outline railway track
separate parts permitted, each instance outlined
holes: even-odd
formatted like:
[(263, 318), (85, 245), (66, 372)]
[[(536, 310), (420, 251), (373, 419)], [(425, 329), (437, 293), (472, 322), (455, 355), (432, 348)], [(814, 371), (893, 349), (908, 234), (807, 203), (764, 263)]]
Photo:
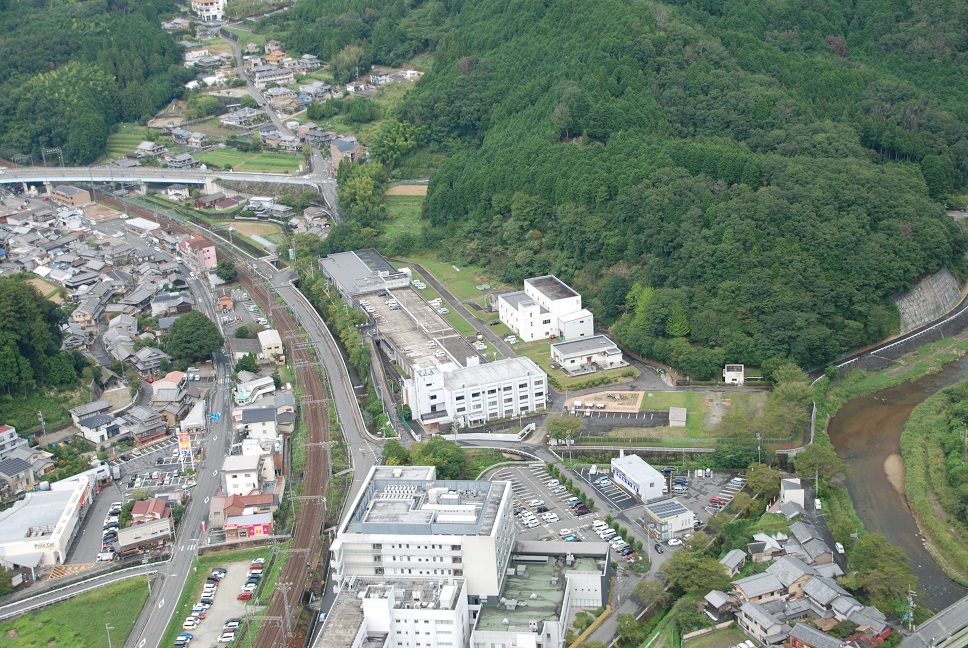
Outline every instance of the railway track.
[[(219, 254), (236, 262), (239, 280), (250, 296), (271, 317), (272, 323), (289, 349), (289, 353), (303, 397), (302, 411), (306, 424), (306, 461), (298, 510), (288, 559), (267, 607), (257, 614), (266, 619), (254, 644), (257, 648), (278, 648), (303, 643), (295, 631), (301, 608), (301, 601), (310, 577), (310, 566), (320, 551), (325, 514), (325, 497), (330, 471), (328, 444), (330, 437), (328, 394), (311, 346), (292, 343), (303, 339), (303, 333), (289, 309), (273, 303), (273, 297), (263, 281), (248, 268), (246, 259), (224, 242), (214, 239)], [(174, 232), (191, 234), (192, 230), (183, 223), (163, 216), (153, 211), (122, 202), (111, 196), (99, 192), (98, 200), (124, 212), (150, 219), (166, 218), (166, 226)], [(294, 484), (290, 473), (290, 487)]]

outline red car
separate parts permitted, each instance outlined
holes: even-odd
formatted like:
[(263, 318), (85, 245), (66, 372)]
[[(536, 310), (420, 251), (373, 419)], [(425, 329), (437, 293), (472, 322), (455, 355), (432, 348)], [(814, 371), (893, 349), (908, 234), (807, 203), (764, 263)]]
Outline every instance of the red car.
[(252, 599), (252, 592), (246, 591), (241, 593), (237, 596), (237, 600), (239, 600), (243, 601)]
[(725, 505), (726, 501), (718, 497), (714, 497), (710, 498), (710, 503), (715, 504), (720, 504)]

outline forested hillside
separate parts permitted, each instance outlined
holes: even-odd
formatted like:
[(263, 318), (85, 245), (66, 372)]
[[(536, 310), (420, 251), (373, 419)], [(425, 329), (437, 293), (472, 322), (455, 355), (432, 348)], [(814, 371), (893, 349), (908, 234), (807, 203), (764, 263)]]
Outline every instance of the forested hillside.
[[(453, 262), (484, 265), (509, 283), (550, 271), (575, 284), (622, 342), (642, 354), (670, 362), (697, 377), (714, 375), (724, 360), (769, 367), (781, 357), (812, 367), (897, 329), (899, 318), (889, 296), (946, 265), (964, 278), (965, 237), (943, 212), (942, 202), (964, 192), (968, 173), (968, 4), (955, 0), (868, 0), (791, 3), (682, 0), (676, 3), (560, 0), (416, 1), (309, 0), (264, 25), (268, 33), (288, 36), (339, 64), (397, 63), (422, 48), (435, 50), (434, 70), (408, 95), (396, 117), (425, 129), (430, 148), (448, 152), (448, 159), (431, 178), (424, 233), (402, 239), (410, 249), (435, 248)], [(355, 237), (334, 232), (333, 240), (356, 244), (373, 232), (350, 222)]]
[(193, 75), (181, 65), (181, 47), (173, 36), (160, 29), (159, 12), (175, 12), (175, 5), (169, 0), (96, 0), (80, 4), (39, 0), (27, 2), (0, 0), (0, 115), (0, 149), (5, 155), (28, 154), (39, 160), (41, 147), (62, 147), (65, 163), (86, 164), (104, 152), (112, 126), (121, 121), (139, 121), (152, 115), (182, 90), (182, 84)]

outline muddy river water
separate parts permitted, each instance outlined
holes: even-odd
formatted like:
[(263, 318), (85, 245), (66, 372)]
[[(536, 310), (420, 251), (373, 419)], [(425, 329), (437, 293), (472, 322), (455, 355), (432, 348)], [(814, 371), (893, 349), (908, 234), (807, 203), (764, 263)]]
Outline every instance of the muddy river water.
[(946, 366), (943, 371), (920, 380), (849, 401), (832, 420), (829, 427), (830, 438), (839, 455), (851, 468), (848, 489), (858, 514), (868, 531), (883, 535), (892, 543), (902, 548), (908, 556), (922, 592), (921, 603), (936, 612), (968, 594), (968, 590), (946, 576), (923, 545), (921, 536), (903, 495), (900, 438), (902, 430), (913, 409), (931, 395), (947, 386), (968, 378), (968, 356)]

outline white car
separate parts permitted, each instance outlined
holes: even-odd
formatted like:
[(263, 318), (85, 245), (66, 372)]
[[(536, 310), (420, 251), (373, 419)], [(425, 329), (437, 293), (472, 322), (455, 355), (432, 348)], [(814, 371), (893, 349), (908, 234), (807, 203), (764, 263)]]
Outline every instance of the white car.
[(572, 529), (564, 528), (559, 530), (559, 535), (562, 537), (566, 537), (572, 534), (573, 533)]
[(564, 492), (568, 489), (567, 488), (563, 486), (557, 486), (551, 490), (552, 495), (553, 494), (559, 494)]
[(219, 642), (223, 642), (228, 643), (234, 641), (234, 632), (230, 631), (226, 631), (216, 640)]
[(444, 315), (449, 313), (449, 309), (445, 308), (441, 308), (438, 310), (439, 314)]
[(532, 520), (528, 522), (524, 525), (528, 528), (534, 528), (540, 525), (539, 524), (536, 520)]
[(667, 544), (670, 546), (680, 546), (684, 543), (681, 539), (675, 538), (671, 538), (673, 539), (668, 540)]
[(536, 507), (544, 505), (544, 500), (535, 499), (530, 501), (526, 504), (530, 507)]
[(551, 523), (559, 521), (559, 516), (555, 513), (547, 513), (549, 514), (545, 514), (544, 519), (546, 522)]

